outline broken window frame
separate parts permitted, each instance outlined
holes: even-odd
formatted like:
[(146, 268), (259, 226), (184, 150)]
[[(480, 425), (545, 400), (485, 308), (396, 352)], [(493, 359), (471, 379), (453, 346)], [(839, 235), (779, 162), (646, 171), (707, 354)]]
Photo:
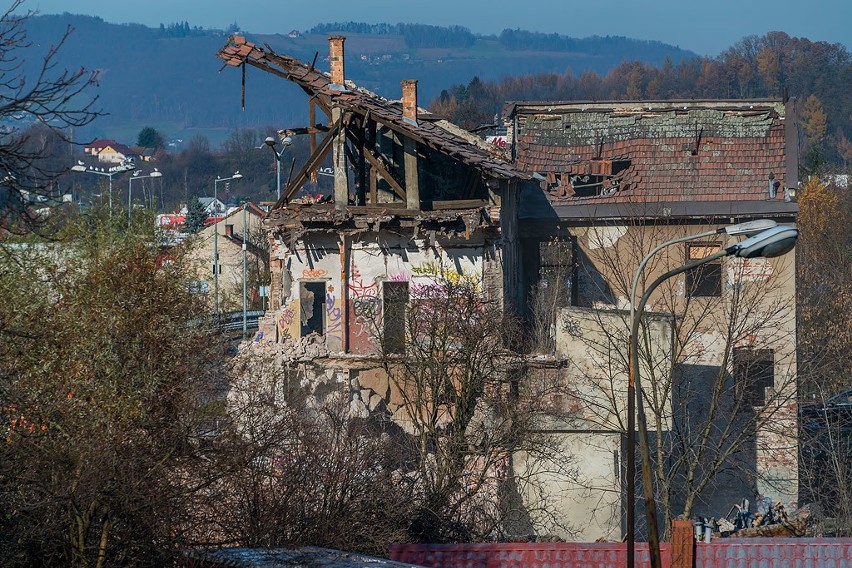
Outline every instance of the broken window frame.
[[(321, 337), (325, 337), (327, 328), (326, 306), (329, 279), (301, 279), (298, 281), (299, 289), (299, 313), (300, 337), (304, 337), (315, 331)], [(322, 290), (321, 301), (317, 302), (316, 292), (313, 292), (312, 308), (309, 317), (305, 316), (306, 312), (305, 305), (303, 301), (303, 290), (307, 291), (308, 287), (312, 285), (322, 285)], [(320, 326), (318, 330), (315, 325), (310, 325), (310, 321), (315, 321), (316, 314), (315, 312), (318, 306), (320, 307)]]
[[(537, 240), (538, 256), (537, 287), (543, 281), (547, 280), (550, 285), (547, 275), (549, 274), (561, 277), (561, 281), (553, 282), (552, 285), (567, 288), (568, 294), (557, 294), (556, 303), (557, 307), (565, 307), (577, 305), (577, 266), (576, 259), (577, 253), (576, 240), (573, 236), (546, 239)], [(549, 259), (545, 251), (549, 248), (556, 251), (556, 255)], [(568, 252), (569, 258), (565, 261), (562, 254)], [(550, 262), (552, 258), (557, 258), (556, 262)]]
[[(721, 297), (723, 272), (722, 259), (717, 259), (687, 271), (684, 275), (685, 293), (689, 298), (714, 298)], [(711, 255), (721, 250), (722, 243), (715, 241), (694, 241), (686, 244), (686, 261), (691, 262)]]

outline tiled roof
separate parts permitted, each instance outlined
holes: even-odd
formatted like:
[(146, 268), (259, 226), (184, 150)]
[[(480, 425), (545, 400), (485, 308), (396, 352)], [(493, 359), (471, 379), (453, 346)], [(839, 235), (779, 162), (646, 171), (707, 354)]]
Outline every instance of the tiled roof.
[(519, 170), (495, 153), (491, 153), (461, 136), (441, 127), (430, 120), (409, 121), (403, 117), (401, 106), (396, 102), (390, 101), (361, 88), (348, 81), (345, 89), (333, 84), (329, 75), (303, 63), (298, 59), (274, 53), (267, 45), (265, 49), (259, 47), (239, 36), (232, 36), (227, 44), (219, 50), (218, 56), (231, 66), (239, 66), (245, 62), (292, 81), (311, 94), (320, 94), (330, 99), (340, 107), (371, 118), (435, 150), (455, 158), (493, 177), (507, 179), (512, 178), (529, 179), (529, 174)]
[[(526, 171), (543, 175), (552, 200), (579, 202), (731, 201), (767, 199), (771, 174), (779, 185), (778, 198), (782, 198), (785, 185), (786, 153), (784, 106), (779, 102), (716, 102), (698, 103), (625, 103), (621, 106), (579, 103), (515, 103), (509, 111), (517, 117), (517, 165)], [(601, 183), (596, 195), (575, 191), (576, 186)]]
[(100, 148), (104, 148), (108, 146), (113, 146), (117, 143), (113, 140), (107, 139), (98, 139), (86, 145), (85, 144), (85, 148), (96, 149)]

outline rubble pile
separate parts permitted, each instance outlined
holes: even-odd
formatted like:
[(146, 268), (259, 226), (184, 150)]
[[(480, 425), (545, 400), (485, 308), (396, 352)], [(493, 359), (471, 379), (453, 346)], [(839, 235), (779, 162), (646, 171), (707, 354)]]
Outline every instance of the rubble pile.
[(748, 499), (743, 499), (741, 503), (734, 504), (726, 516), (719, 519), (698, 517), (694, 522), (696, 539), (709, 542), (711, 537), (732, 537), (739, 538), (762, 537), (794, 537), (805, 536), (810, 533), (814, 515), (809, 504), (789, 512), (780, 501), (774, 502), (762, 496), (758, 501), (755, 512), (751, 511)]

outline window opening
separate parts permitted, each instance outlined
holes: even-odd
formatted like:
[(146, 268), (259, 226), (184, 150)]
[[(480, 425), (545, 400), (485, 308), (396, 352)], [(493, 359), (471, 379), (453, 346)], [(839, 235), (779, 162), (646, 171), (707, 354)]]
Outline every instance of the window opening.
[(301, 336), (305, 336), (313, 332), (324, 336), (325, 324), (326, 283), (314, 281), (304, 281), (300, 283), (300, 302)]
[(574, 244), (573, 239), (554, 239), (539, 242), (539, 256), (540, 260), (538, 285), (539, 293), (547, 298), (547, 303), (555, 307), (566, 307), (575, 303), (573, 294), (575, 277), (574, 270)]
[(768, 349), (734, 348), (733, 353), (733, 374), (735, 382), (744, 402), (752, 406), (762, 406), (766, 404), (766, 388), (774, 386), (774, 354), (772, 350)]
[[(702, 265), (686, 272), (686, 291), (689, 297), (721, 297), (722, 285), (722, 263), (720, 258)], [(720, 251), (721, 247), (720, 243), (695, 243), (687, 245), (687, 261), (690, 262), (704, 258)]]
[(404, 353), (405, 349), (406, 314), (409, 297), (409, 282), (384, 282), (382, 286), (383, 316), (383, 348), (386, 353)]

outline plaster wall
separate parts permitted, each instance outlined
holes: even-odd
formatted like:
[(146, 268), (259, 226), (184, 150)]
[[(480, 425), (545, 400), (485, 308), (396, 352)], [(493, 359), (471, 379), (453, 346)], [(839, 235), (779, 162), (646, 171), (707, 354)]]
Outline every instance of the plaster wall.
[[(759, 421), (769, 417), (748, 445), (754, 478), (743, 477), (740, 491), (755, 492), (788, 503), (797, 500), (796, 379), (795, 256), (792, 252), (775, 259), (724, 258), (721, 262), (721, 294), (716, 297), (688, 297), (685, 274), (664, 282), (651, 296), (646, 311), (674, 314), (674, 350), (670, 352), (678, 372), (669, 388), (661, 391), (667, 403), (687, 421), (707, 412), (713, 383), (721, 372), (733, 384), (733, 349), (772, 350), (774, 384), (765, 389), (766, 404), (748, 409)], [(592, 309), (586, 319), (565, 320), (556, 328), (559, 354), (571, 360), (571, 367), (603, 383), (611, 379), (616, 396), (602, 415), (601, 425), (612, 426), (625, 387), (627, 318), (623, 314), (616, 323), (620, 329), (608, 346), (599, 331), (607, 327), (598, 323), (596, 332), (589, 331), (589, 317), (601, 318), (602, 310), (629, 309), (628, 292), (633, 273), (643, 255), (657, 244), (667, 240), (715, 229), (718, 225), (610, 225), (575, 227), (572, 231), (578, 242), (578, 281), (580, 305)], [(677, 244), (655, 254), (639, 284), (638, 295), (658, 276), (689, 261), (686, 244)], [(723, 235), (695, 239), (697, 244), (726, 247), (742, 238)], [(726, 504), (708, 502), (709, 514), (718, 513), (711, 508)], [(649, 376), (650, 368), (642, 371), (643, 379)], [(659, 339), (665, 334), (651, 334)]]
[(483, 293), (496, 300), (502, 300), (502, 250), (481, 238), (462, 241), (437, 241), (387, 232), (360, 235), (357, 240), (332, 234), (307, 234), (290, 246), (280, 241), (273, 242), (272, 259), (274, 300), (272, 305), (278, 341), (300, 337), (311, 307), (299, 294), (303, 283), (322, 283), (325, 290), (323, 325), (325, 343), (331, 353), (375, 354), (375, 341), (381, 334), (383, 286), (385, 282), (407, 282), (411, 300), (416, 300), (423, 290), (434, 284), (437, 278), (472, 278), (483, 286)]
[[(578, 466), (574, 473), (568, 476), (556, 465), (538, 457), (534, 459), (526, 452), (516, 452), (513, 456), (513, 469), (518, 479), (529, 479), (528, 488), (539, 485), (548, 497), (548, 505), (553, 516), (536, 516), (534, 510), (530, 512), (532, 533), (540, 535), (554, 534), (567, 541), (582, 542), (592, 542), (601, 538), (608, 541), (621, 539), (621, 480), (620, 472), (621, 433), (560, 432), (554, 434), (567, 455), (573, 456)], [(528, 506), (536, 501), (536, 493), (528, 489), (522, 496)]]

